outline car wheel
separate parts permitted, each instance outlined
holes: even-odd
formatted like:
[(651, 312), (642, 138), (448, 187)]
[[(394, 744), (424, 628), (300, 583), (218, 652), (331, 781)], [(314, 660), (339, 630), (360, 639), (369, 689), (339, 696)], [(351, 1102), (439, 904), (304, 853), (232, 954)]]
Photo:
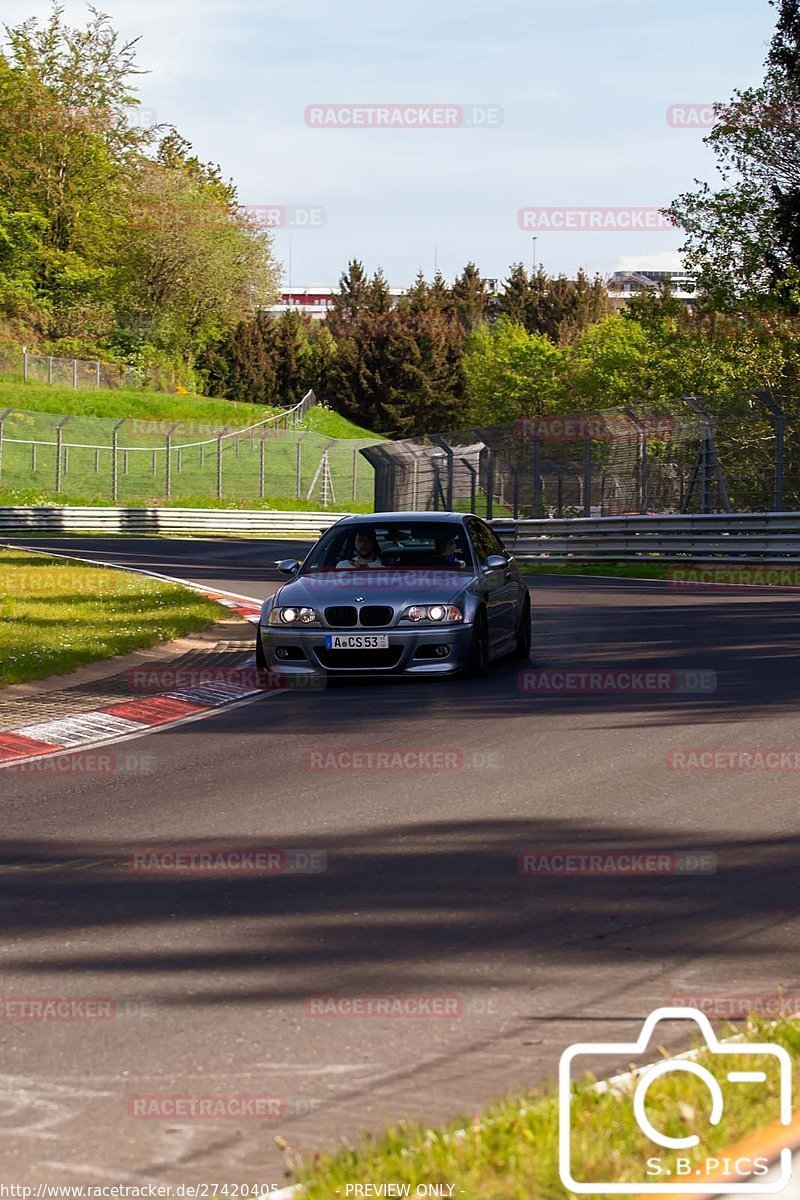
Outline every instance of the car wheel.
[(530, 597), (526, 596), (524, 601), (516, 638), (515, 656), (522, 659), (528, 659), (530, 655), (532, 642)]
[(487, 618), (484, 610), (480, 609), (476, 615), (470, 646), (468, 664), (466, 673), (473, 678), (481, 678), (487, 675), (489, 668), (489, 635)]

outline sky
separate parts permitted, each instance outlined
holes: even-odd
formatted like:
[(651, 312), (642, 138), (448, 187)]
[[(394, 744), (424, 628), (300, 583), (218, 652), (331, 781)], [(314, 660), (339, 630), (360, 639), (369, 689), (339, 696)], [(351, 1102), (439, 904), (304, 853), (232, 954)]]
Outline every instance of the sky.
[[(143, 119), (175, 125), (203, 160), (215, 161), (236, 183), (242, 204), (276, 209), (296, 227), (275, 230), (274, 250), (294, 288), (334, 284), (350, 259), (359, 258), (370, 272), (382, 266), (391, 286), (407, 287), (419, 270), (431, 277), (436, 265), (450, 280), (472, 259), (486, 276), (503, 279), (516, 261), (572, 276), (581, 266), (591, 274), (638, 266), (677, 267), (680, 231), (645, 227), (659, 209), (699, 179), (715, 182), (714, 156), (702, 143), (705, 130), (673, 123), (695, 118), (704, 106), (760, 81), (776, 12), (762, 0), (402, 0), (96, 0), (126, 38), (139, 37), (138, 61), (149, 73), (138, 79)], [(330, 125), (340, 106), (406, 107), (441, 126), (410, 128)], [(2, 0), (0, 19), (7, 25), (50, 11), (45, 0)], [(83, 24), (87, 5), (65, 0), (68, 22)]]

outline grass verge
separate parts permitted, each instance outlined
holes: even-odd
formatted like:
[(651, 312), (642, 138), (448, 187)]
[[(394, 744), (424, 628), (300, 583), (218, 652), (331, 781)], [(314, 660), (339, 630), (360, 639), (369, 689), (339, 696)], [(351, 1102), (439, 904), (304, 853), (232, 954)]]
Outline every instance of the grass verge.
[(576, 564), (553, 562), (547, 565), (522, 563), (520, 569), (526, 574), (568, 575), (579, 576), (607, 576), (614, 577), (665, 580), (671, 577), (670, 573), (676, 570), (675, 564), (621, 563), (591, 562)]
[[(571, 1195), (560, 1182), (558, 1166), (558, 1098), (553, 1085), (542, 1090), (513, 1096), (476, 1115), (465, 1116), (440, 1129), (402, 1123), (374, 1141), (366, 1140), (362, 1148), (349, 1147), (333, 1157), (319, 1156), (312, 1167), (298, 1170), (303, 1200), (326, 1200), (335, 1195), (345, 1196), (347, 1184), (408, 1184), (411, 1191), (390, 1193), (415, 1195), (416, 1185), (436, 1183), (453, 1187), (452, 1195), (475, 1200), (550, 1200)], [(770, 1066), (767, 1083), (727, 1083), (718, 1066), (716, 1076), (723, 1087), (725, 1106), (722, 1120), (716, 1127), (707, 1122), (708, 1093), (704, 1083), (685, 1071), (663, 1076), (648, 1091), (647, 1112), (654, 1125), (672, 1137), (685, 1136), (687, 1123), (702, 1138), (699, 1146), (676, 1153), (654, 1147), (634, 1121), (631, 1091), (597, 1091), (590, 1076), (575, 1086), (573, 1102), (573, 1159), (582, 1165), (578, 1178), (597, 1181), (640, 1182), (648, 1159), (658, 1152), (662, 1171), (674, 1170), (677, 1156), (691, 1159), (693, 1167), (777, 1118), (777, 1074)], [(748, 1042), (773, 1042), (787, 1049), (796, 1067), (800, 1060), (800, 1020), (788, 1018), (773, 1024), (757, 1017), (721, 1032), (721, 1036), (743, 1031)], [(726, 1070), (752, 1070), (769, 1062), (765, 1058), (726, 1053)], [(696, 1061), (711, 1069), (715, 1055), (701, 1050)], [(795, 1068), (795, 1109), (800, 1096), (800, 1081)], [(649, 1061), (659, 1058), (656, 1047)]]
[[(338, 511), (352, 513), (373, 511), (373, 506), (365, 502), (346, 502), (340, 507), (331, 505), (326, 509), (319, 502), (291, 497), (273, 497), (262, 500), (249, 498), (224, 498), (220, 500), (206, 496), (191, 496), (167, 501), (156, 496), (143, 500), (120, 501), (119, 508), (159, 508), (168, 507), (186, 509), (257, 510), (285, 512), (315, 512)], [(91, 493), (84, 495), (57, 496), (53, 493), (22, 489), (16, 490), (0, 491), (0, 506), (17, 507), (115, 507), (107, 497)]]
[(188, 589), (131, 574), (14, 550), (0, 550), (0, 687), (67, 672), (87, 663), (143, 649), (201, 630), (224, 616), (227, 610)]

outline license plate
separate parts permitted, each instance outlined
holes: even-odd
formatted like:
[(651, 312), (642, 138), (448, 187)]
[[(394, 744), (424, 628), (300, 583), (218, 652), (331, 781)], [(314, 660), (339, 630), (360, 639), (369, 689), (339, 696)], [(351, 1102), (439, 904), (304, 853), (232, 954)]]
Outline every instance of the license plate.
[(326, 648), (336, 650), (375, 650), (388, 648), (389, 644), (388, 635), (384, 634), (366, 635), (328, 635), (325, 640)]

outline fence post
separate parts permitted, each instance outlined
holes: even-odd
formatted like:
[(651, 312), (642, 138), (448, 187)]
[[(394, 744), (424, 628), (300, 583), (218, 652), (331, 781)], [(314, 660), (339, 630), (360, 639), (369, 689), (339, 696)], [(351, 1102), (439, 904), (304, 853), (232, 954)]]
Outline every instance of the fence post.
[(96, 387), (99, 391), (101, 384), (101, 365), (99, 361), (96, 361), (95, 365), (96, 369)]
[(265, 497), (265, 440), (263, 435), (260, 440), (260, 462), (259, 467), (260, 475), (259, 474), (260, 481), (259, 494), (262, 501)]
[(171, 499), (171, 449), (172, 435), (180, 422), (175, 422), (169, 429), (166, 434), (166, 453), (165, 476), (165, 499)]
[(96, 447), (94, 454), (94, 472), (95, 474), (99, 473), (99, 461), (100, 451)]
[(52, 355), (48, 357), (48, 376), (47, 380), (48, 384), (52, 384), (52, 375), (53, 359)]
[(2, 474), (3, 448), (3, 438), (4, 424), (6, 419), (14, 410), (11, 408), (6, 408), (0, 415), (0, 477)]
[(22, 354), (22, 358), (23, 366), (22, 370), (23, 382), (27, 382), (28, 378), (28, 356), (27, 351), (25, 347), (23, 347)]
[(583, 516), (589, 518), (591, 514), (592, 462), (592, 451), (591, 438), (588, 430), (585, 426), (583, 445)]
[(216, 491), (218, 500), (222, 500), (223, 484), (223, 438), (227, 427), (224, 427), (217, 437), (217, 476)]
[(352, 478), (352, 502), (356, 502), (357, 498), (357, 470), (359, 454), (359, 450), (354, 448), (353, 453)]
[(73, 390), (77, 390), (78, 385), (77, 378), (77, 360), (73, 358), (72, 363), (72, 384)]
[(533, 487), (533, 519), (541, 519), (543, 514), (542, 509), (542, 487), (541, 464), (541, 443), (538, 436), (533, 438), (532, 457)]
[(62, 473), (62, 458), (63, 436), (63, 430), (65, 426), (72, 417), (66, 416), (56, 425), (56, 460), (55, 491), (57, 495), (61, 492)]
[(31, 472), (35, 473), (37, 469), (37, 446), (34, 441), (31, 445)]
[(112, 430), (112, 501), (116, 504), (118, 497), (118, 434), (121, 427), (125, 424), (127, 419), (123, 418), (115, 424)]
[(785, 455), (784, 451), (786, 416), (784, 408), (780, 405), (770, 391), (758, 391), (754, 394), (761, 404), (767, 409), (774, 419), (775, 442), (774, 459), (774, 481), (773, 510), (777, 512), (784, 511), (784, 465)]

